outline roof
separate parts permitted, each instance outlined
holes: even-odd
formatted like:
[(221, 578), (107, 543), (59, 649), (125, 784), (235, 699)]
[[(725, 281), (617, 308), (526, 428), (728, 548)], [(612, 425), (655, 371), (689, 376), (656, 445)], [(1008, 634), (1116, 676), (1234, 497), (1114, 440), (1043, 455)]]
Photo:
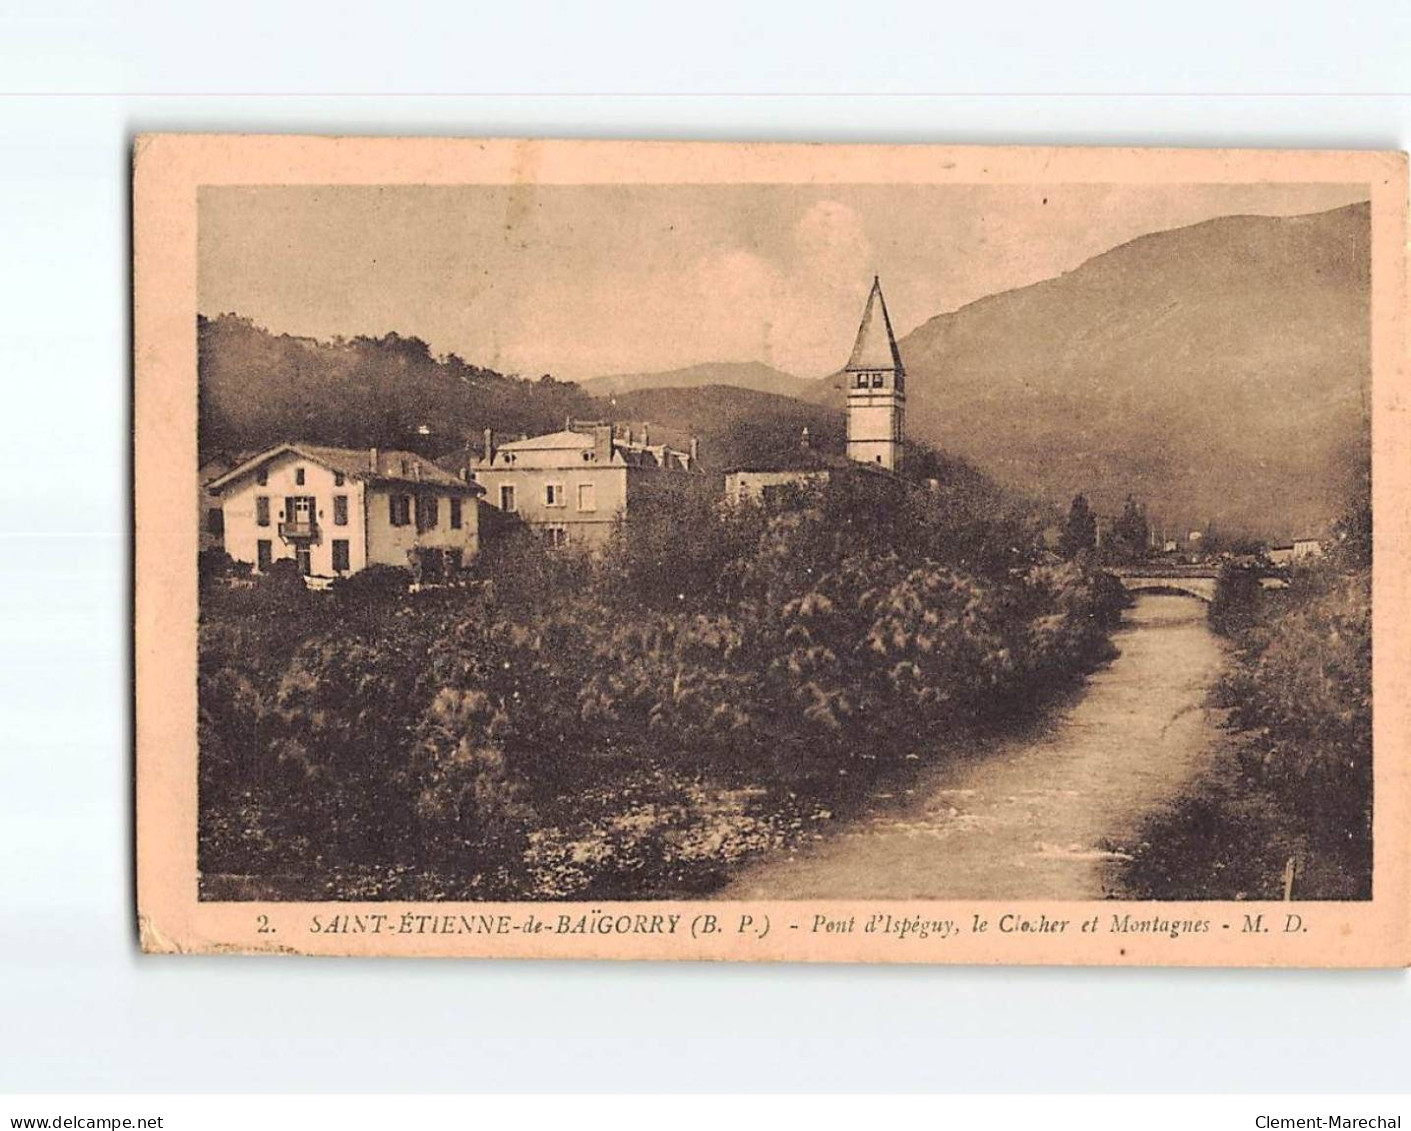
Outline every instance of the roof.
[[(626, 441), (621, 437), (614, 435), (611, 442), (613, 459), (630, 468), (668, 468), (690, 470), (688, 453), (671, 448), (666, 445), (646, 445)], [(505, 443), (498, 446), (496, 452), (521, 453), (535, 451), (588, 451), (594, 448), (597, 442), (594, 434), (573, 430), (561, 431)]]
[(563, 430), (556, 432), (497, 445), (499, 450), (514, 452), (570, 449), (577, 450), (594, 447), (594, 438), (592, 434), (574, 431)]
[(845, 455), (813, 452), (797, 452), (774, 461), (729, 467), (724, 474), (812, 474), (835, 471), (855, 472), (899, 481), (903, 478), (894, 471), (873, 463), (855, 460)]
[[(432, 485), (445, 488), (454, 488), (470, 494), (484, 494), (484, 487), (464, 481), (439, 467), (432, 461), (417, 453), (399, 450), (353, 449), (288, 442), (263, 451), (208, 484), (208, 489), (218, 490), (232, 482), (249, 474), (276, 457), (288, 453), (297, 455), (353, 479), (367, 482), (405, 484), (413, 487)], [(372, 467), (374, 451), (376, 455), (376, 468)]]
[(895, 369), (899, 373), (905, 373), (878, 278), (874, 276), (873, 286), (869, 294), (853, 350), (844, 371)]
[(200, 464), (198, 471), (198, 479), (203, 486), (252, 458), (256, 453), (246, 450), (233, 454), (218, 453), (212, 455)]

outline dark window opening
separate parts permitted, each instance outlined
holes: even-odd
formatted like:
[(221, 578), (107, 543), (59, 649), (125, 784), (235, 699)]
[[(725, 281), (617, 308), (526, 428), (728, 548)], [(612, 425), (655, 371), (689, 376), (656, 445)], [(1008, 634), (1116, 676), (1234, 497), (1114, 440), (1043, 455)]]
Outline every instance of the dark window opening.
[(348, 523), (348, 501), (347, 496), (343, 495), (334, 496), (333, 502), (334, 510), (334, 524), (338, 526), (346, 526)]
[(256, 496), (256, 521), (257, 525), (266, 527), (270, 525), (270, 502), (268, 496)]
[(267, 572), (272, 566), (272, 541), (263, 539), (257, 541), (257, 565), (260, 572)]
[(295, 484), (301, 486), (305, 484), (305, 470), (302, 466), (295, 469)]
[(462, 501), (460, 498), (452, 498), (449, 503), (450, 509), (450, 524), (453, 529), (461, 529), (463, 524)]
[(350, 562), (349, 541), (345, 539), (334, 539), (331, 544), (332, 556), (332, 566), (335, 572), (348, 572), (350, 568)]
[(223, 508), (213, 507), (207, 510), (207, 534), (218, 538), (224, 535)]
[(439, 521), (438, 499), (434, 496), (418, 496), (416, 503), (416, 517), (418, 533), (435, 529)]

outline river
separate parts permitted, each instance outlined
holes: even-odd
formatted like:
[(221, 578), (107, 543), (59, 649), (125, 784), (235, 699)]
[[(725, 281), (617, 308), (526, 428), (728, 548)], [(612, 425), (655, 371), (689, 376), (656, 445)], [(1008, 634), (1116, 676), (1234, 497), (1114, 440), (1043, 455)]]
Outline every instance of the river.
[(1177, 801), (1209, 765), (1222, 741), (1217, 719), (1203, 704), (1221, 667), (1225, 648), (1206, 625), (1206, 605), (1188, 596), (1139, 595), (1113, 639), (1121, 654), (1087, 679), (1081, 694), (1030, 731), (946, 757), (895, 792), (880, 791), (861, 812), (803, 845), (760, 859), (718, 895), (727, 899), (1094, 899), (1123, 896), (1122, 872), (1144, 819)]

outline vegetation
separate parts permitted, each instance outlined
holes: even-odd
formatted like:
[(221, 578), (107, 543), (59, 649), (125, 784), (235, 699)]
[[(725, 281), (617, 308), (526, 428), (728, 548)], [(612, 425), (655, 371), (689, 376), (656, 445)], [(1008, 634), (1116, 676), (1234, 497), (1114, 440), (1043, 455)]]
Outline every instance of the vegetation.
[(1231, 747), (1204, 788), (1147, 838), (1157, 849), (1136, 870), (1166, 898), (1280, 898), (1285, 863), (1294, 861), (1293, 896), (1307, 899), (1370, 898), (1372, 843), (1371, 563), (1370, 508), (1360, 507), (1342, 523), (1333, 552), (1291, 570), (1287, 589), (1263, 589), (1254, 569), (1225, 566), (1210, 611), (1211, 626), (1230, 639), (1234, 652), (1213, 701), (1228, 712)]
[(201, 864), (207, 896), (422, 898), (609, 898), (711, 889), (751, 852), (785, 843), (856, 802), (875, 782), (934, 758), (923, 736), (983, 727), (1039, 707), (1102, 659), (1125, 596), (1114, 579), (1074, 563), (1044, 563), (1033, 531), (1012, 515), (979, 512), (949, 493), (904, 490), (858, 475), (776, 509), (725, 509), (701, 496), (634, 517), (605, 556), (591, 560), (510, 537), (486, 553), (456, 586), (413, 593), (383, 577), (314, 594), (274, 576), (240, 588), (211, 581), (203, 592), (199, 681)]
[(492, 424), (503, 431), (537, 433), (561, 428), (566, 415), (593, 416), (602, 404), (573, 384), (546, 375), (527, 381), (471, 364), (454, 355), (434, 357), (425, 341), (392, 333), (379, 338), (361, 336), (330, 341), (272, 333), (236, 314), (198, 318), (200, 438), (203, 455), (261, 449), (294, 438), (321, 444), (409, 449), (434, 457)]
[(1141, 560), (1148, 555), (1150, 531), (1145, 505), (1138, 503), (1130, 493), (1126, 498), (1122, 513), (1114, 522), (1102, 546), (1104, 559), (1120, 563), (1129, 563)]
[(1067, 519), (1060, 534), (1059, 548), (1065, 557), (1072, 558), (1096, 548), (1097, 536), (1097, 520), (1086, 497), (1080, 493), (1072, 501)]

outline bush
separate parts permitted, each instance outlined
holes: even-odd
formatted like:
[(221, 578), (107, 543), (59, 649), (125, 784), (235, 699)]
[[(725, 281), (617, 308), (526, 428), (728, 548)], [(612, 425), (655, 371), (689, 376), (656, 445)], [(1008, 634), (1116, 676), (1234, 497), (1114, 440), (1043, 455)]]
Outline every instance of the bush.
[(1231, 724), (1249, 736), (1245, 757), (1246, 769), (1271, 787), (1320, 843), (1370, 867), (1372, 763), (1370, 572), (1360, 571), (1344, 574), (1328, 566), (1296, 572), (1290, 589), (1262, 621), (1251, 624), (1237, 639), (1239, 654), (1219, 689), (1220, 701), (1232, 709)]
[(249, 563), (237, 562), (222, 548), (210, 548), (198, 551), (198, 577), (203, 585), (211, 581), (227, 578), (249, 576), (252, 568)]
[(1227, 562), (1221, 568), (1218, 576), (1215, 595), (1208, 609), (1208, 620), (1213, 630), (1222, 635), (1235, 636), (1250, 629), (1258, 619), (1262, 596), (1260, 572), (1256, 569)]
[[(292, 630), (277, 601), (261, 607), (226, 599), (202, 607), (202, 870), (256, 872), (302, 856), (302, 872), (376, 868), (396, 878), (378, 891), (407, 898), (424, 889), (476, 898), (527, 892), (629, 894), (688, 884), (708, 845), (729, 858), (781, 840), (781, 815), (810, 804), (834, 809), (907, 756), (927, 753), (926, 735), (977, 725), (1043, 701), (1101, 661), (1126, 594), (1113, 579), (1079, 564), (1037, 565), (1019, 527), (1000, 522), (963, 546), (955, 534), (985, 520), (918, 491), (900, 500), (868, 482), (809, 493), (793, 509), (725, 508), (687, 499), (636, 520), (598, 560), (547, 548), (527, 536), (504, 539), (475, 564), (479, 588), (406, 594), (406, 573), (375, 567), (338, 584), (339, 602), (291, 589), (286, 597), (307, 602)], [(546, 861), (576, 859), (556, 884), (545, 876)], [(727, 789), (756, 800), (713, 806), (705, 799)]]
[(413, 581), (413, 573), (409, 568), (380, 564), (375, 564), (347, 577), (336, 579), (330, 589), (341, 598), (347, 600), (388, 600), (407, 593)]

